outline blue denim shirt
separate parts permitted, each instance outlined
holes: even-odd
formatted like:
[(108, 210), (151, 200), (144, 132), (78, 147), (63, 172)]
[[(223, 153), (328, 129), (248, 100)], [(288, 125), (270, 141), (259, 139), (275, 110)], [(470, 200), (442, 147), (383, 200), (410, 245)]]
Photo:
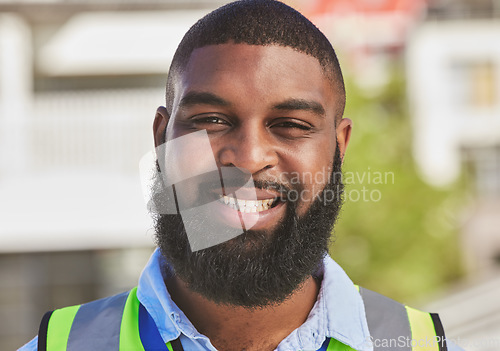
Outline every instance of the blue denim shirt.
[[(332, 337), (360, 351), (373, 351), (372, 346), (369, 341), (369, 333), (362, 299), (355, 286), (340, 266), (329, 257), (325, 256), (320, 274), (323, 278), (318, 298), (305, 323), (288, 335), (277, 347), (277, 351), (318, 350), (327, 337)], [(140, 301), (154, 320), (161, 336), (166, 343), (179, 337), (185, 350), (195, 351), (216, 350), (207, 337), (199, 333), (185, 315), (172, 300), (165, 286), (161, 271), (162, 255), (156, 250), (143, 271), (139, 280), (137, 296)], [(22, 351), (31, 351), (37, 349), (37, 337), (20, 349)], [(449, 351), (456, 351), (461, 350), (454, 345), (448, 345)]]

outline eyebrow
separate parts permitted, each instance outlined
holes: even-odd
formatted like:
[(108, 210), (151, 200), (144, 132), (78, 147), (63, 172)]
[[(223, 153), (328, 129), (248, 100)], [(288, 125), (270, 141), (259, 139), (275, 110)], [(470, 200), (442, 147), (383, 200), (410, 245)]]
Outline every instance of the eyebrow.
[[(206, 92), (191, 91), (182, 98), (180, 102), (180, 107), (189, 107), (202, 104), (216, 106), (231, 106), (230, 102), (212, 93)], [(325, 116), (326, 112), (321, 104), (313, 100), (297, 99), (292, 98), (277, 104), (272, 107), (273, 110), (295, 110), (310, 111), (319, 116)]]
[(273, 110), (298, 110), (311, 111), (320, 116), (325, 116), (326, 113), (325, 110), (321, 104), (317, 102), (312, 100), (296, 99), (289, 99), (285, 101), (273, 106)]
[(231, 103), (216, 95), (212, 93), (206, 92), (199, 92), (193, 91), (188, 93), (181, 99), (180, 103), (180, 107), (188, 107), (202, 104), (206, 105), (219, 106), (230, 106)]

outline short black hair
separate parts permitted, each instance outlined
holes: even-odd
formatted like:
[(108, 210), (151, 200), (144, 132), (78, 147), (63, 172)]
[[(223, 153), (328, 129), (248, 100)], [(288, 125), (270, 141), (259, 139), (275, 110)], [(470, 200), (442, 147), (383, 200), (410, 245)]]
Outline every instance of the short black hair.
[(181, 74), (188, 62), (193, 50), (206, 46), (230, 43), (256, 45), (276, 45), (288, 47), (316, 58), (319, 62), (326, 76), (331, 82), (333, 88), (339, 96), (337, 100), (339, 105), (336, 112), (336, 121), (343, 115), (345, 104), (345, 91), (343, 77), (336, 54), (330, 42), (316, 26), (299, 12), (287, 5), (275, 0), (243, 0), (230, 3), (217, 9), (203, 17), (188, 30), (178, 47), (172, 61), (167, 79), (166, 102), (167, 111), (171, 114), (175, 92), (175, 77)]

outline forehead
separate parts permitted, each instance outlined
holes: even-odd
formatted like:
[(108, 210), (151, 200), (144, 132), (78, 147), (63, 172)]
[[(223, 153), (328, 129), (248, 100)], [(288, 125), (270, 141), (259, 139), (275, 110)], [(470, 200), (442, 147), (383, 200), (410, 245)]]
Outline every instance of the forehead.
[(325, 104), (333, 104), (335, 99), (334, 90), (322, 67), (316, 58), (288, 47), (273, 45), (266, 46), (228, 43), (229, 44), (213, 45), (195, 49), (192, 53), (184, 69), (177, 78), (175, 99), (177, 103), (181, 97), (190, 91), (203, 91), (208, 90), (230, 95), (245, 92), (248, 98), (265, 97), (269, 99), (292, 98), (303, 98), (320, 100)]
[(307, 72), (316, 76), (323, 78), (323, 70), (318, 60), (314, 57), (298, 51), (290, 47), (274, 45), (257, 45), (226, 43), (227, 44), (211, 45), (195, 49), (191, 54), (185, 69), (188, 73), (203, 70), (207, 68), (215, 69), (219, 72), (236, 65), (243, 70), (247, 69), (274, 70), (300, 69), (301, 72)]

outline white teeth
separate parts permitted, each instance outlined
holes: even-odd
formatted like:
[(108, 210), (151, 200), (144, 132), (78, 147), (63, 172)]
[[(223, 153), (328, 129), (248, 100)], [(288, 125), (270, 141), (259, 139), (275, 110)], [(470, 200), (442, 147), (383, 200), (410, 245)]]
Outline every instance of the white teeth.
[(246, 202), (247, 201), (238, 199), (237, 202), (238, 206), (241, 208), (241, 207), (245, 207), (246, 206)]
[(225, 204), (229, 206), (229, 207), (233, 209), (238, 210), (243, 213), (254, 213), (263, 211), (269, 209), (275, 201), (275, 199), (253, 200), (245, 200), (237, 199), (228, 196), (224, 196), (219, 199), (220, 202)]

